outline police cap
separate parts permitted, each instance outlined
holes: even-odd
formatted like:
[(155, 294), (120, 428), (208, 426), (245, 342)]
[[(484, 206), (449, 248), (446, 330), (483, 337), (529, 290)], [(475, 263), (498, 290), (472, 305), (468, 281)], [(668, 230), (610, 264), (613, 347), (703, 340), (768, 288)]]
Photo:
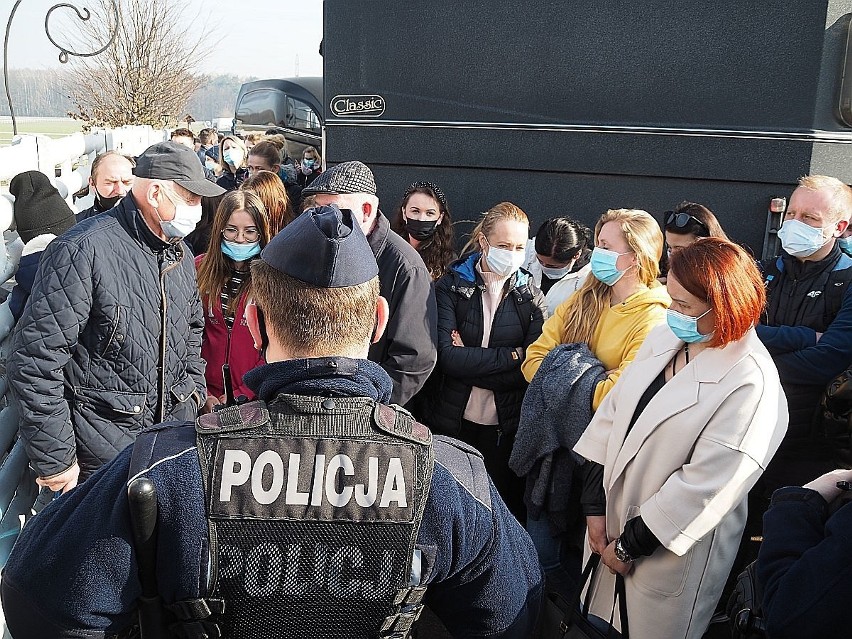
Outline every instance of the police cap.
[(282, 273), (316, 288), (334, 288), (356, 286), (372, 280), (378, 275), (377, 262), (364, 234), (349, 209), (339, 209), (335, 204), (308, 209), (276, 235), (263, 250), (260, 257), (265, 262)]

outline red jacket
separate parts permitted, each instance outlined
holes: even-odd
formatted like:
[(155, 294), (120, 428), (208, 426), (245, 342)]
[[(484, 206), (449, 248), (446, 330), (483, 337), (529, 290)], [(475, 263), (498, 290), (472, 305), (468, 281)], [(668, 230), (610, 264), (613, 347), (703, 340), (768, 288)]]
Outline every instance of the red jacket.
[[(255, 395), (243, 382), (242, 377), (248, 371), (265, 363), (259, 352), (254, 347), (254, 340), (249, 332), (245, 316), (245, 310), (248, 295), (244, 294), (239, 301), (235, 312), (233, 328), (229, 331), (223, 315), (219, 295), (212, 300), (206, 296), (202, 296), (205, 323), (201, 350), (201, 354), (206, 363), (205, 375), (208, 396), (221, 397), (224, 393), (224, 385), (222, 367), (225, 362), (229, 363), (235, 398), (244, 395), (250, 399), (254, 399)], [(197, 268), (204, 254), (196, 256), (195, 263)]]

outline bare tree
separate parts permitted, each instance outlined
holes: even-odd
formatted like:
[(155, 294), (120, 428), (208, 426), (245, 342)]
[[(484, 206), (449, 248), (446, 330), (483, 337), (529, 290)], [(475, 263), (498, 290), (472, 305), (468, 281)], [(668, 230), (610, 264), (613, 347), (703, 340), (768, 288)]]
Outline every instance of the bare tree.
[(92, 19), (85, 23), (84, 36), (95, 50), (104, 46), (116, 32), (115, 40), (103, 53), (95, 57), (75, 60), (68, 89), (76, 110), (68, 115), (85, 122), (87, 126), (119, 126), (127, 124), (146, 124), (160, 127), (184, 118), (187, 103), (203, 81), (195, 74), (202, 56), (201, 39), (192, 39), (198, 31), (189, 27), (194, 23), (184, 16), (184, 3), (180, 0), (118, 0), (117, 17), (109, 0), (96, 0)]

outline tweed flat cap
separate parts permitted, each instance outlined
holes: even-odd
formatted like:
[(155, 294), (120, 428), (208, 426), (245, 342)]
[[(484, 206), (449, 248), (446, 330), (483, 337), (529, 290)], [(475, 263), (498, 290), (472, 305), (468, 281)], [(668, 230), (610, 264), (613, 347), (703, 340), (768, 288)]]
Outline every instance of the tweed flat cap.
[(316, 288), (335, 288), (355, 286), (368, 282), (378, 275), (378, 267), (373, 253), (360, 227), (349, 209), (339, 209), (336, 204), (308, 209), (276, 235), (263, 250), (260, 257), (265, 262), (282, 273)]
[(371, 195), (376, 195), (376, 185), (372, 171), (360, 161), (352, 161), (339, 164), (321, 173), (302, 191), (303, 195), (328, 194), (341, 194), (364, 193)]

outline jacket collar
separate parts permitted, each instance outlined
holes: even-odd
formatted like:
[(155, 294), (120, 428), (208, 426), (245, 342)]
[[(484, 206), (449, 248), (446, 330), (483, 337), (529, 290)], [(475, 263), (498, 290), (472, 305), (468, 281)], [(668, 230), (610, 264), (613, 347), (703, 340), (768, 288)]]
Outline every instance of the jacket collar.
[(621, 389), (611, 441), (623, 441), (622, 447), (608, 446), (607, 465), (613, 472), (604, 480), (609, 487), (619, 477), (657, 425), (697, 404), (701, 384), (717, 384), (744, 358), (754, 350), (756, 335), (752, 329), (744, 337), (721, 348), (707, 348), (700, 353), (685, 367), (676, 374), (657, 395), (653, 397), (628, 434), (627, 428), (640, 399), (650, 383), (669, 366), (674, 355), (684, 344), (665, 325), (651, 332), (647, 339), (651, 341), (651, 356), (639, 363), (643, 370), (643, 381), (649, 382), (624, 385)]
[(133, 239), (158, 254), (174, 245), (164, 241), (151, 231), (144, 219), (130, 191), (126, 196), (119, 201), (107, 214), (113, 215), (122, 227)]
[(804, 261), (790, 255), (782, 249), (781, 256), (785, 269), (798, 277), (814, 275), (827, 269), (831, 270), (835, 264), (843, 255), (838, 243), (835, 240), (835, 244), (829, 254), (821, 260), (817, 261), (812, 261), (808, 260)]
[(373, 229), (367, 237), (368, 242), (375, 257), (378, 258), (384, 249), (388, 239), (388, 236), (391, 231), (389, 221), (380, 210), (377, 210), (376, 222)]
[[(703, 350), (690, 363), (690, 369), (684, 369), (684, 372), (690, 372), (694, 381), (704, 383), (718, 383), (736, 364), (753, 350), (751, 342), (753, 334), (750, 330), (743, 338), (728, 344), (721, 348), (708, 348)], [(683, 347), (684, 343), (673, 334), (671, 330), (660, 329), (659, 339), (655, 339), (651, 346), (652, 358), (669, 362), (676, 351)]]

